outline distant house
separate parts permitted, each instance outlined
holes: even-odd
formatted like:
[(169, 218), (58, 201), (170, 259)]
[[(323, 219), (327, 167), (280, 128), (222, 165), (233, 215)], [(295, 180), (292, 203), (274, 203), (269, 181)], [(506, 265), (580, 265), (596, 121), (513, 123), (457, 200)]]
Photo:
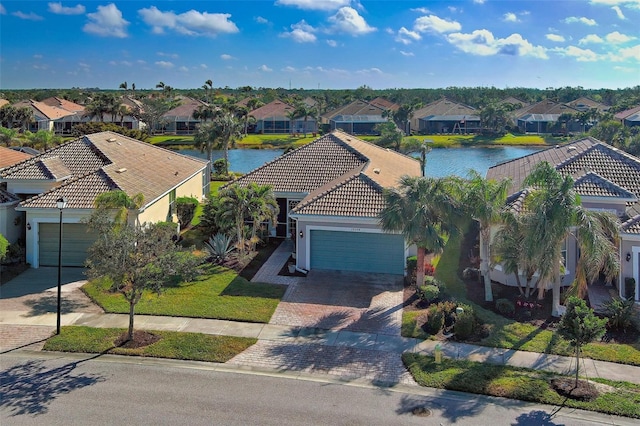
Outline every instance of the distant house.
[(369, 103), (375, 106), (377, 106), (385, 110), (392, 111), (397, 111), (400, 107), (400, 105), (391, 101), (390, 101), (385, 98), (381, 97), (377, 97), (377, 98), (370, 100)]
[[(6, 190), (6, 185), (0, 183), (0, 234), (4, 236), (10, 243), (14, 243), (24, 238), (23, 231), (24, 227), (22, 223), (22, 218), (20, 213), (15, 211), (17, 204), (21, 201), (19, 197), (11, 193)], [(32, 157), (32, 155), (0, 146), (0, 171), (23, 161), (25, 161)]]
[(32, 100), (28, 100), (12, 104), (16, 108), (21, 108), (26, 107), (32, 111), (34, 119), (29, 125), (27, 130), (34, 132), (39, 130), (54, 131), (65, 128), (65, 122), (76, 123), (82, 121), (82, 115), (75, 112), (64, 109), (57, 106), (50, 106), (45, 103)]
[(625, 127), (629, 127), (640, 126), (640, 106), (635, 107), (618, 113), (614, 116), (616, 120), (620, 121)]
[(595, 110), (600, 113), (607, 112), (611, 107), (587, 97), (581, 97), (573, 101), (566, 103), (566, 105), (575, 109), (581, 112)]
[(85, 222), (93, 210), (95, 200), (100, 194), (113, 190), (121, 190), (131, 197), (141, 194), (144, 198), (143, 206), (132, 212), (131, 221), (137, 224), (162, 221), (176, 221), (175, 201), (178, 197), (189, 196), (201, 199), (208, 193), (209, 177), (207, 173), (208, 162), (175, 153), (159, 147), (111, 132), (102, 132), (85, 136), (58, 146), (50, 150), (0, 171), (0, 183), (6, 188), (2, 195), (13, 208), (13, 216), (3, 218), (4, 222), (0, 227), (20, 226), (17, 232), (24, 236), (26, 244), (26, 260), (33, 267), (57, 265), (58, 225), (60, 218), (56, 200), (65, 197), (67, 205), (63, 212), (62, 266), (83, 266), (87, 253), (87, 248), (95, 241), (96, 235), (89, 231)]
[[(562, 114), (568, 113), (575, 114), (579, 112), (579, 110), (558, 102), (548, 99), (527, 106), (512, 112), (512, 116), (520, 131), (524, 133), (535, 133), (540, 134), (547, 133), (551, 133), (557, 129), (558, 120)], [(577, 132), (581, 131), (581, 126), (575, 119), (566, 123), (566, 132)]]
[(162, 117), (162, 123), (157, 124), (156, 130), (161, 132), (179, 135), (190, 135), (195, 133), (196, 127), (202, 120), (194, 118), (194, 112), (199, 108), (209, 106), (205, 102), (195, 99), (187, 97), (184, 97), (181, 101), (180, 105), (166, 112)]
[[(636, 302), (640, 300), (640, 159), (593, 138), (589, 137), (568, 144), (551, 148), (494, 166), (488, 170), (486, 178), (498, 180), (505, 178), (512, 179), (507, 204), (517, 213), (522, 206), (521, 202), (524, 190), (523, 182), (532, 169), (539, 163), (545, 161), (555, 167), (558, 172), (574, 179), (574, 189), (580, 195), (583, 208), (612, 212), (619, 218), (621, 225), (621, 240), (619, 245), (620, 273), (617, 284), (619, 296), (625, 297), (624, 282), (627, 277), (635, 278), (636, 285), (635, 294)], [(564, 276), (562, 283), (566, 286), (574, 281), (579, 253), (574, 239), (569, 239), (565, 245), (564, 256)], [(491, 275), (493, 280), (509, 285), (516, 285), (513, 274), (504, 274), (501, 265), (496, 265)]]
[(421, 176), (420, 163), (412, 158), (361, 140), (340, 130), (335, 130), (306, 145), (290, 152), (246, 174), (233, 182), (243, 186), (253, 182), (262, 185), (272, 185), (280, 210), (276, 226), (270, 229), (274, 237), (293, 238), (296, 244), (297, 267), (305, 270), (318, 269), (328, 269), (403, 274), (407, 255), (415, 254), (415, 248), (405, 241), (401, 234), (382, 232), (378, 216), (384, 205), (383, 189), (397, 186), (402, 175)]
[[(282, 101), (277, 99), (250, 112), (250, 116), (254, 117), (256, 121), (254, 131), (256, 133), (273, 134), (285, 134), (300, 130), (302, 133), (304, 130), (302, 125), (298, 126), (303, 120), (290, 120), (289, 115), (294, 109), (294, 107)], [(306, 125), (311, 126), (309, 132), (312, 132), (315, 127), (315, 119), (309, 119)]]
[(357, 100), (346, 105), (323, 114), (323, 121), (329, 123), (330, 129), (334, 130), (338, 129), (354, 135), (373, 135), (378, 133), (374, 128), (377, 124), (389, 121), (389, 119), (384, 116), (386, 109), (380, 106), (361, 100)]
[(71, 134), (73, 126), (89, 120), (84, 115), (85, 111), (85, 107), (76, 103), (57, 97), (51, 97), (41, 101), (42, 103), (52, 107), (67, 111), (71, 114), (62, 117), (54, 121), (53, 131), (57, 134)]
[(528, 102), (523, 101), (515, 97), (511, 96), (508, 97), (503, 99), (499, 100), (501, 101), (496, 102), (501, 105), (509, 105), (514, 107), (511, 109), (519, 109), (527, 106), (531, 104)]
[(454, 133), (464, 134), (477, 132), (481, 130), (479, 113), (475, 108), (455, 102), (446, 98), (442, 98), (423, 107), (415, 111), (411, 120), (411, 131), (423, 134)]

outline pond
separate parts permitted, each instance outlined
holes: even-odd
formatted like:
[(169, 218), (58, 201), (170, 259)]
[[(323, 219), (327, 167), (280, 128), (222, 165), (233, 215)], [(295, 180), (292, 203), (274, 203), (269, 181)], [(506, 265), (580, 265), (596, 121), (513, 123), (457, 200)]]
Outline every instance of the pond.
[[(426, 176), (440, 177), (450, 175), (455, 175), (466, 177), (469, 170), (473, 169), (484, 176), (489, 168), (496, 164), (514, 159), (539, 151), (542, 148), (532, 147), (517, 147), (504, 146), (500, 147), (481, 147), (444, 148), (434, 149), (427, 155)], [(283, 149), (231, 149), (229, 153), (229, 159), (231, 166), (231, 170), (242, 173), (246, 173), (283, 154)], [(180, 150), (179, 153), (205, 159), (207, 155), (197, 150)], [(224, 157), (222, 151), (214, 151), (213, 160)]]

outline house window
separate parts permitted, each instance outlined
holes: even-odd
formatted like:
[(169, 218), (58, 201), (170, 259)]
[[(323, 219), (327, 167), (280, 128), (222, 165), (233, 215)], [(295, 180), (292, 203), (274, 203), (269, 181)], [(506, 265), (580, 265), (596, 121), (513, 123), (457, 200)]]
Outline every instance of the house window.
[(565, 239), (562, 246), (561, 250), (562, 262), (562, 267), (565, 271), (567, 267), (567, 239)]
[(296, 227), (296, 222), (293, 218), (289, 217), (289, 212), (296, 207), (296, 205), (301, 201), (299, 200), (288, 200), (288, 204), (287, 213), (289, 228), (288, 230), (291, 237), (292, 235), (295, 241)]

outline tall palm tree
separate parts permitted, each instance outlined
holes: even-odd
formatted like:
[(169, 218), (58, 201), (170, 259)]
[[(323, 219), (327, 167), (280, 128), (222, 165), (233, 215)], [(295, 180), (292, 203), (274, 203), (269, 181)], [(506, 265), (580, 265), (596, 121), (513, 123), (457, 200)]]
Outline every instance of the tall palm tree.
[(234, 184), (220, 190), (219, 194), (220, 200), (220, 217), (223, 221), (227, 220), (234, 224), (236, 236), (237, 248), (241, 255), (245, 254), (246, 249), (244, 228), (245, 226), (245, 218), (249, 215), (251, 199), (251, 192), (248, 187), (243, 187), (237, 184)]
[(28, 107), (22, 107), (16, 109), (15, 119), (18, 123), (20, 127), (23, 131), (29, 127), (29, 125), (35, 121), (34, 113), (32, 109)]
[(0, 141), (5, 144), (6, 148), (7, 147), (11, 146), (12, 142), (17, 138), (17, 134), (18, 134), (17, 130), (10, 128), (0, 127)]
[(213, 122), (201, 122), (196, 127), (196, 132), (194, 136), (194, 146), (202, 152), (206, 152), (208, 161), (213, 165), (213, 160), (212, 156), (213, 150), (219, 147), (219, 136), (220, 136), (218, 127)]
[(580, 198), (573, 188), (574, 182), (570, 176), (563, 176), (547, 162), (537, 164), (524, 183), (530, 190), (524, 201), (524, 213), (528, 231), (523, 243), (533, 249), (539, 275), (539, 298), (543, 297), (547, 284), (552, 283), (553, 301), (552, 315), (560, 317), (562, 308), (560, 307), (561, 267), (563, 261), (562, 248), (568, 238), (575, 239), (580, 253), (580, 258), (577, 265), (575, 286), (579, 292), (584, 292), (588, 283), (594, 281), (602, 272), (609, 281), (618, 273), (620, 267), (616, 246), (619, 235), (619, 224), (614, 216), (608, 213), (586, 210), (581, 204)]
[(290, 124), (290, 132), (293, 136), (295, 129), (295, 121), (299, 116), (298, 111), (294, 108), (293, 108), (286, 112), (287, 119), (288, 117)]
[[(431, 152), (431, 148), (427, 139), (423, 140), (422, 141), (416, 138), (409, 138), (405, 144), (401, 148), (401, 152), (408, 155), (411, 154), (416, 153), (420, 155), (418, 159), (420, 163), (421, 167), (422, 176), (425, 176), (427, 159), (426, 157), (429, 152)], [(432, 143), (434, 141), (428, 140)]]
[(128, 89), (128, 85), (126, 81), (125, 81), (119, 85), (119, 89), (123, 89), (126, 92)]
[(473, 219), (479, 222), (480, 228), (481, 243), (480, 252), (480, 269), (484, 279), (485, 295), (485, 301), (493, 301), (490, 272), (490, 265), (491, 255), (490, 251), (491, 243), (491, 226), (498, 222), (500, 218), (500, 214), (505, 204), (507, 196), (507, 190), (510, 185), (510, 181), (505, 179), (498, 181), (484, 179), (477, 171), (471, 170), (464, 197), (464, 204)]
[(228, 167), (229, 162), (228, 157), (228, 151), (229, 147), (235, 147), (236, 141), (242, 138), (243, 134), (242, 132), (243, 128), (242, 122), (230, 111), (223, 111), (214, 118), (213, 122), (214, 126), (218, 129), (218, 133), (220, 142), (220, 146), (224, 154), (226, 174), (229, 172)]
[(297, 117), (303, 117), (303, 131), (305, 139), (307, 135), (307, 123), (309, 117), (313, 117), (316, 113), (315, 107), (308, 105), (303, 102), (299, 102), (295, 107)]
[(257, 236), (257, 231), (265, 220), (273, 223), (276, 221), (279, 210), (278, 204), (271, 186), (267, 185), (259, 185), (255, 183), (251, 183), (248, 187), (250, 192), (250, 201), (248, 209), (248, 214), (252, 220), (252, 230), (250, 242), (252, 250), (259, 239)]
[(424, 265), (426, 250), (436, 253), (442, 253), (449, 235), (457, 233), (462, 214), (458, 197), (459, 192), (459, 182), (451, 178), (432, 178), (403, 176), (397, 188), (385, 190), (384, 195), (386, 204), (379, 216), (380, 222), (384, 231), (399, 232), (409, 241), (417, 246), (417, 271), (416, 282), (418, 286), (422, 285), (425, 276)]

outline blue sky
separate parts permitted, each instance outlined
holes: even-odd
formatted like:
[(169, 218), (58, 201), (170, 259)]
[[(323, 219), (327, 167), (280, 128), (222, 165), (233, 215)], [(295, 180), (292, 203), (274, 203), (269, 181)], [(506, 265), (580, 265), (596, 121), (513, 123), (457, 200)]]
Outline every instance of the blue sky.
[(85, 87), (116, 88), (123, 80), (140, 88), (152, 88), (160, 81), (175, 88), (197, 88), (210, 78), (216, 87), (265, 87), (343, 89), (367, 85), (373, 88), (435, 88), (453, 86), (538, 87), (582, 86), (586, 88), (616, 88), (640, 85), (640, 0), (428, 1), (279, 0), (237, 1), (93, 1), (79, 0), (58, 2), (21, 0), (0, 2), (0, 89)]

